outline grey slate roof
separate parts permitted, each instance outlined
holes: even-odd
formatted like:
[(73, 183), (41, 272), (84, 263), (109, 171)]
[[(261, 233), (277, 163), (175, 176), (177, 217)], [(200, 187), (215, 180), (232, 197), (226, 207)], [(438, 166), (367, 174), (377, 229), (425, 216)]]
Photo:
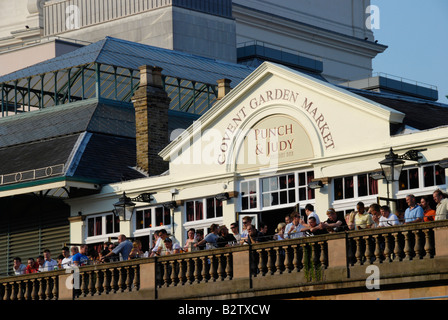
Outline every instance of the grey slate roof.
[(102, 40), (60, 56), (34, 65), (15, 72), (11, 73), (0, 78), (0, 83), (29, 77), (50, 72), (93, 63), (97, 63), (120, 67), (137, 70), (141, 65), (151, 65), (163, 68), (162, 75), (209, 84), (216, 85), (218, 79), (227, 78), (232, 80), (232, 86), (236, 85), (251, 73), (255, 68), (238, 64), (198, 56), (186, 53), (151, 46), (110, 37), (107, 37)]

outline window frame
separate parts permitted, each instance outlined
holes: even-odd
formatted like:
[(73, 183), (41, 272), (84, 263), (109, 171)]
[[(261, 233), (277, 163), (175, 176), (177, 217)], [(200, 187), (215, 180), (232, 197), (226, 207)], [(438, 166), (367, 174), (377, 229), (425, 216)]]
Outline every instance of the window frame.
[[(111, 215), (113, 219), (119, 219), (119, 218), (115, 216), (111, 211), (106, 213), (97, 214), (93, 215), (86, 216), (85, 231), (85, 238), (86, 244), (96, 243), (101, 242), (108, 241), (109, 238), (113, 237), (117, 237), (120, 233), (120, 220), (115, 220), (115, 223), (111, 224), (114, 229), (112, 233), (107, 233), (107, 221), (106, 217)], [(97, 220), (95, 219), (101, 218), (101, 227), (102, 233), (93, 235), (94, 236), (89, 236), (89, 220), (92, 219)], [(118, 230), (114, 230), (116, 225), (118, 226)]]

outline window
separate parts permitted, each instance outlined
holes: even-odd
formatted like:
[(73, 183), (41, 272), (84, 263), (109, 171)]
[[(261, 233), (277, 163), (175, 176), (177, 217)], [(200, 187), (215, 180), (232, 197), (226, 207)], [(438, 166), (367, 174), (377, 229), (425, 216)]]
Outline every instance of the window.
[[(262, 178), (255, 180), (242, 181), (240, 184), (240, 191), (241, 211), (247, 211), (253, 209), (271, 209), (278, 206), (285, 206), (298, 203), (299, 202), (303, 203), (315, 199), (315, 190), (308, 188), (308, 185), (314, 177), (314, 171), (304, 171), (302, 172), (290, 173), (282, 175)], [(260, 191), (260, 205), (258, 202), (258, 195)], [(258, 185), (260, 190), (258, 192)]]
[(90, 217), (87, 220), (87, 233), (88, 237), (92, 237), (116, 233), (120, 231), (119, 218), (112, 214), (107, 214), (105, 215)]
[(162, 206), (148, 208), (136, 210), (136, 230), (140, 230), (144, 229), (170, 225), (171, 223), (171, 219), (170, 210)]
[(441, 167), (437, 164), (431, 164), (420, 167), (415, 167), (407, 168), (403, 169), (400, 175), (399, 182), (399, 190), (406, 190), (422, 188), (438, 186), (445, 185), (445, 169)]
[(296, 175), (292, 174), (266, 178), (261, 179), (262, 187), (262, 199), (263, 207), (267, 207), (274, 206), (281, 204), (296, 203), (295, 184), (295, 176)]
[(188, 201), (187, 200), (186, 204), (186, 222), (201, 221), (205, 219), (211, 219), (215, 218), (222, 217), (223, 213), (222, 201), (218, 200), (213, 197), (208, 198)]
[(369, 175), (367, 174), (359, 174), (361, 175), (342, 177), (333, 179), (334, 196), (334, 200), (354, 199), (353, 198), (369, 196), (378, 194), (378, 182)]
[(410, 169), (403, 169), (400, 175), (399, 182), (399, 190), (403, 190), (414, 189), (419, 188), (419, 168), (412, 168)]
[(252, 180), (250, 181), (245, 181), (241, 182), (241, 206), (242, 210), (248, 210), (257, 208), (257, 187), (256, 180)]

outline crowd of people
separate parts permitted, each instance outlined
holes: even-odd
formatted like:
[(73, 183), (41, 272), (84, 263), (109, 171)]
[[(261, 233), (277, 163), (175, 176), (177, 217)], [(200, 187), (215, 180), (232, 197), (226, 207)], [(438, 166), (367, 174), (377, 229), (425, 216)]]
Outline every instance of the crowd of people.
[(239, 224), (235, 222), (230, 224), (230, 231), (225, 225), (211, 224), (209, 233), (205, 237), (202, 229), (196, 230), (192, 228), (187, 231), (187, 239), (183, 247), (171, 239), (165, 229), (161, 229), (154, 233), (154, 246), (144, 253), (142, 250), (142, 244), (138, 239), (132, 242), (123, 234), (119, 235), (117, 244), (106, 242), (100, 252), (96, 250), (89, 250), (86, 244), (69, 248), (64, 246), (61, 253), (56, 260), (52, 259), (50, 250), (46, 249), (37, 259), (29, 258), (26, 265), (22, 263), (21, 258), (16, 256), (13, 261), (13, 270), (15, 275), (19, 275), (67, 268), (114, 261), (166, 255), (199, 250), (258, 243), (273, 240), (284, 240), (336, 232), (393, 226), (413, 223), (434, 221), (448, 219), (448, 199), (440, 189), (433, 192), (433, 199), (437, 206), (434, 210), (430, 206), (431, 198), (426, 196), (420, 198), (420, 202), (418, 204), (415, 196), (411, 194), (406, 196), (407, 209), (401, 214), (392, 213), (389, 206), (380, 206), (376, 202), (366, 207), (363, 202), (357, 202), (356, 210), (349, 213), (344, 216), (338, 215), (334, 208), (329, 208), (326, 212), (327, 219), (323, 222), (310, 203), (305, 206), (305, 216), (301, 216), (299, 212), (295, 211), (284, 217), (284, 221), (279, 222), (274, 234), (269, 234), (267, 225), (262, 222), (258, 223), (258, 229), (252, 223), (252, 217), (246, 215), (242, 219), (241, 234)]

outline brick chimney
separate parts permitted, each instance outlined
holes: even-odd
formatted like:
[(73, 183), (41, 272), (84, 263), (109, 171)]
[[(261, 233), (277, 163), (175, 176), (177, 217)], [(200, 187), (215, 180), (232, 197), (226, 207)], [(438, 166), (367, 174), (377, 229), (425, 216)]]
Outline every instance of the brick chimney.
[(224, 79), (226, 78), (217, 80), (218, 86), (218, 95), (217, 99), (218, 101), (222, 99), (226, 94), (230, 92), (231, 88), (230, 86), (231, 80), (229, 79)]
[(168, 128), (168, 111), (170, 103), (170, 99), (164, 90), (162, 84), (161, 68), (145, 65), (140, 67), (140, 81), (139, 88), (134, 92), (133, 101), (135, 110), (136, 138), (137, 167), (145, 171), (151, 176), (160, 174), (164, 172), (168, 169), (168, 163), (164, 161), (158, 154), (169, 143)]

